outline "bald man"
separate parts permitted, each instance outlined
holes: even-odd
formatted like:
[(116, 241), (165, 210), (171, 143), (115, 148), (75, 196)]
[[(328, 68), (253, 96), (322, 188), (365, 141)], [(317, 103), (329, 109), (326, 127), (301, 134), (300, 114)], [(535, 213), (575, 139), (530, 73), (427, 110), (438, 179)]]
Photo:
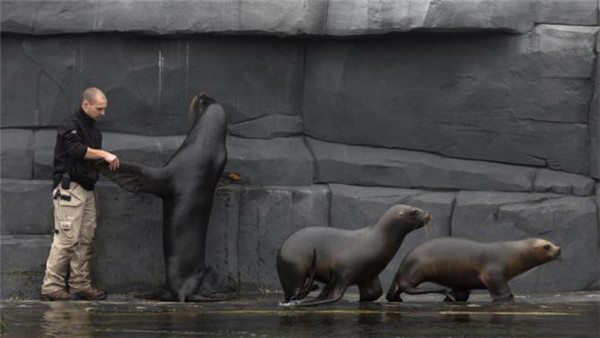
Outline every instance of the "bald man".
[[(96, 218), (96, 197), (94, 189), (99, 176), (94, 164), (98, 160), (103, 160), (109, 163), (109, 169), (114, 170), (119, 169), (119, 160), (117, 156), (101, 149), (102, 135), (94, 123), (106, 114), (107, 100), (105, 94), (97, 88), (88, 88), (83, 92), (81, 107), (76, 113), (66, 118), (58, 128), (54, 156), (53, 190), (54, 216), (54, 232), (53, 241), (46, 265), (46, 270), (41, 291), (41, 299), (50, 301), (79, 299), (88, 300), (106, 299), (106, 293), (92, 287), (90, 273), (90, 262), (93, 251), (92, 243), (97, 225)], [(68, 282), (66, 276), (69, 271)]]

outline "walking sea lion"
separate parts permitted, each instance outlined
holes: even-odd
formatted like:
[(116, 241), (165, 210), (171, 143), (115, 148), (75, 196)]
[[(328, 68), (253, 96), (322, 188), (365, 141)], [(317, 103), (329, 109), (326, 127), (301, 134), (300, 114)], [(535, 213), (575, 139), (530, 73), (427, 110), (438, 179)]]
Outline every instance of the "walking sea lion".
[(215, 188), (224, 168), (227, 157), (226, 144), (227, 119), (225, 111), (215, 100), (203, 94), (199, 94), (192, 100), (189, 111), (196, 116), (191, 129), (181, 146), (162, 168), (155, 168), (124, 161), (116, 172), (107, 169), (106, 163), (97, 163), (99, 170), (126, 190), (134, 192), (146, 192), (155, 194), (163, 199), (163, 239), (168, 293), (160, 297), (164, 300), (191, 301), (200, 301), (206, 299), (196, 294), (202, 282), (205, 270), (204, 265), (206, 236)]
[[(430, 219), (430, 214), (420, 209), (405, 205), (397, 205), (388, 209), (375, 225), (352, 231), (327, 227), (309, 227), (296, 232), (285, 241), (279, 251), (277, 259), (278, 275), (285, 294), (285, 301), (282, 305), (294, 305), (309, 306), (335, 302), (342, 297), (348, 286), (356, 284), (359, 288), (360, 301), (373, 301), (381, 296), (382, 290), (378, 275), (386, 266), (396, 253), (406, 234), (426, 224)], [(320, 294), (313, 300), (300, 301), (314, 288), (312, 283), (315, 280), (326, 284)]]
[[(400, 293), (404, 292), (410, 294), (439, 293), (448, 295), (444, 301), (467, 301), (472, 289), (487, 289), (495, 302), (512, 300), (513, 296), (507, 284), (509, 280), (522, 273), (537, 266), (557, 258), (560, 253), (560, 248), (548, 241), (536, 238), (514, 241), (483, 243), (460, 238), (445, 237), (431, 240), (416, 247), (407, 254), (401, 263), (386, 296), (387, 300), (393, 302), (402, 301)], [(416, 288), (421, 282), (432, 282), (451, 288)]]

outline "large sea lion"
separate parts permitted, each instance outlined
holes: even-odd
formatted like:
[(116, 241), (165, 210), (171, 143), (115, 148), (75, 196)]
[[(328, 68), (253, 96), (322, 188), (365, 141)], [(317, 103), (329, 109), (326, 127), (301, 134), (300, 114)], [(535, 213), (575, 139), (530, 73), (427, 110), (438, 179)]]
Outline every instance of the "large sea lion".
[[(440, 293), (446, 295), (445, 301), (467, 301), (472, 289), (487, 289), (494, 302), (510, 301), (514, 298), (506, 282), (524, 272), (558, 257), (561, 249), (547, 240), (535, 238), (513, 241), (482, 243), (460, 238), (447, 237), (430, 240), (416, 247), (407, 254), (401, 263), (386, 296), (387, 300), (393, 302), (402, 301), (400, 293), (404, 292), (408, 294)], [(442, 285), (448, 288), (417, 288), (422, 282), (431, 282)]]
[(118, 171), (109, 171), (105, 163), (97, 163), (99, 171), (128, 191), (153, 193), (163, 199), (163, 241), (168, 292), (159, 296), (162, 300), (191, 301), (202, 301), (207, 299), (196, 294), (203, 280), (205, 269), (204, 265), (206, 236), (215, 188), (223, 172), (227, 157), (226, 144), (227, 120), (225, 111), (215, 100), (203, 94), (199, 94), (191, 102), (190, 111), (194, 116), (194, 121), (190, 131), (180, 147), (162, 168), (154, 168), (134, 163), (122, 161)]
[[(280, 305), (292, 305), (309, 306), (335, 302), (340, 300), (349, 285), (359, 285), (360, 301), (373, 301), (381, 296), (382, 290), (378, 275), (386, 266), (396, 253), (406, 235), (429, 222), (431, 214), (420, 209), (405, 205), (397, 205), (388, 209), (380, 218), (376, 224), (357, 230), (346, 230), (327, 227), (311, 227), (302, 229), (289, 237), (280, 248), (277, 259), (278, 275), (285, 294), (285, 302)], [(313, 281), (321, 282), (326, 284), (318, 296), (314, 299), (301, 301), (314, 288)]]

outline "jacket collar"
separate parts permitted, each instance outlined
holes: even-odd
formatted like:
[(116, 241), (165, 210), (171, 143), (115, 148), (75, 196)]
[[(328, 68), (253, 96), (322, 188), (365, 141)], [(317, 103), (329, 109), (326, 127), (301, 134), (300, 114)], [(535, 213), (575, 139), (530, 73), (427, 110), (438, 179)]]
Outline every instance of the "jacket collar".
[(81, 107), (80, 107), (76, 115), (77, 115), (77, 118), (85, 124), (85, 125), (90, 127), (94, 125), (96, 121), (89, 117), (84, 111)]

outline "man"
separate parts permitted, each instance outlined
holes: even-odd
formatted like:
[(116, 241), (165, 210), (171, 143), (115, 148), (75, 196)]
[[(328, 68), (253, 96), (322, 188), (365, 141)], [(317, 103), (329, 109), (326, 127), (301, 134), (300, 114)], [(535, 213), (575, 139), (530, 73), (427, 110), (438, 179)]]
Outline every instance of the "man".
[[(83, 92), (81, 108), (73, 115), (66, 118), (58, 128), (57, 138), (54, 155), (53, 193), (54, 213), (54, 237), (46, 265), (46, 270), (41, 291), (41, 300), (70, 300), (74, 299), (95, 300), (106, 299), (106, 293), (91, 287), (90, 270), (90, 262), (93, 251), (92, 241), (97, 227), (96, 216), (96, 199), (94, 187), (100, 176), (93, 163), (97, 160), (103, 160), (109, 163), (109, 168), (116, 171), (119, 167), (119, 160), (117, 156), (101, 149), (102, 136), (94, 123), (106, 114), (107, 100), (103, 92), (97, 88), (88, 88)], [(67, 272), (71, 273), (68, 280), (69, 291), (65, 288)]]

